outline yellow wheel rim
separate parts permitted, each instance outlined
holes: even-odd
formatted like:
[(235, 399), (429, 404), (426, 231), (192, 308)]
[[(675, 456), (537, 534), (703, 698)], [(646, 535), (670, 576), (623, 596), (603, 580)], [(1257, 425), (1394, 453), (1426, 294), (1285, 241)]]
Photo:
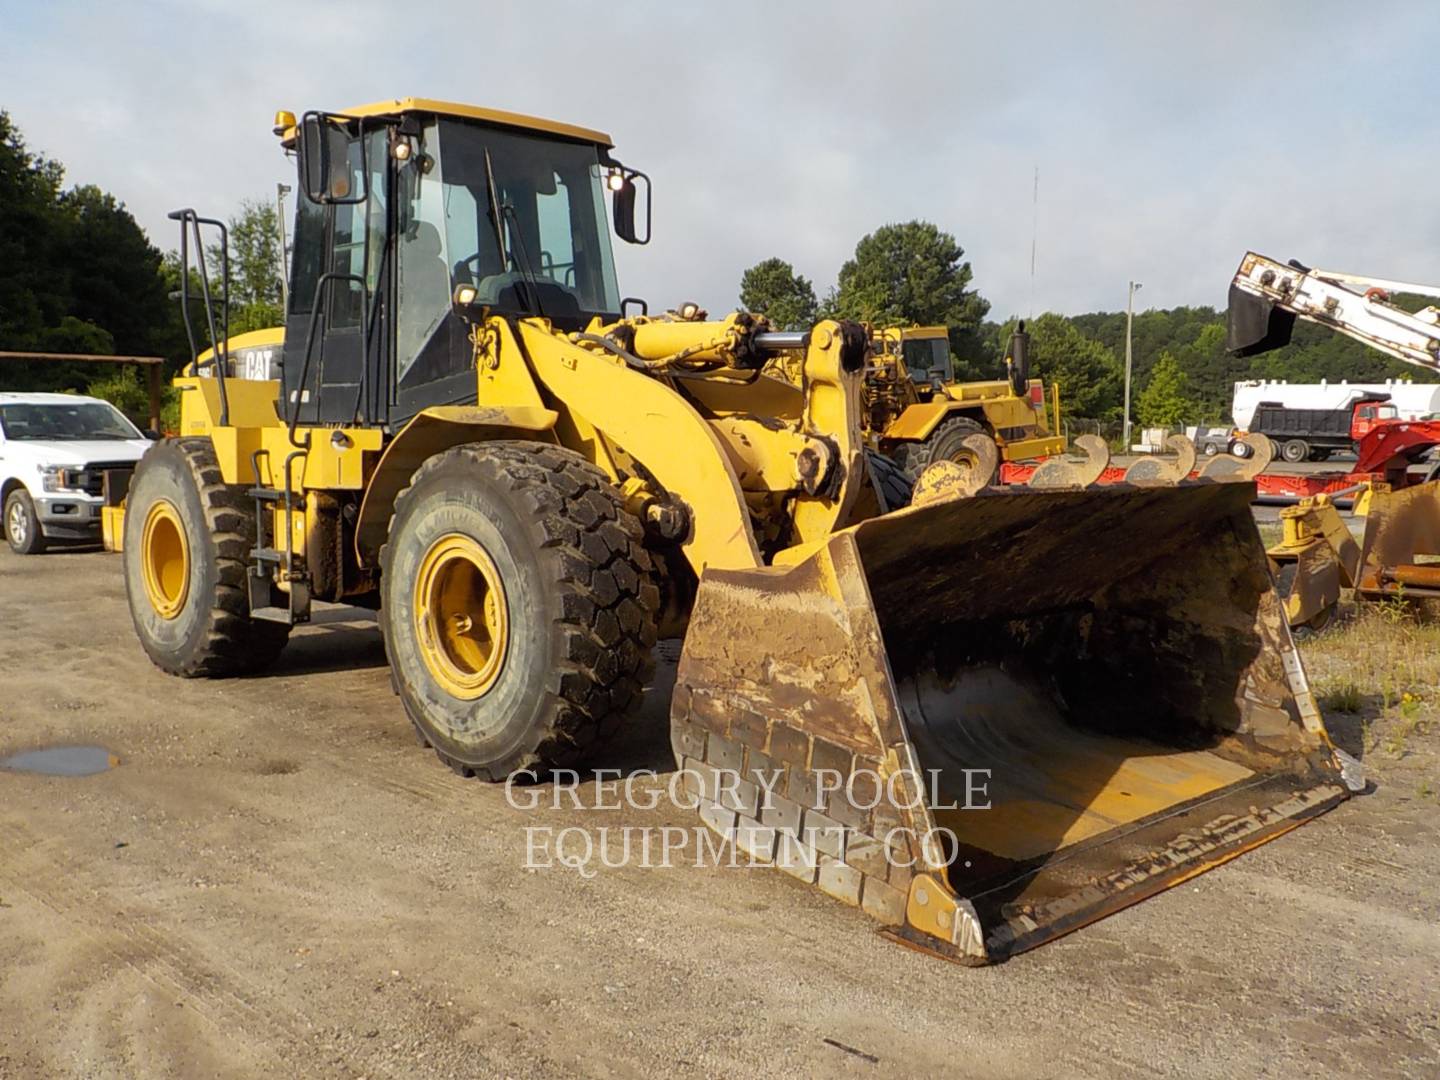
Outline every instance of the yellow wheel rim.
[(172, 620), (180, 614), (188, 596), (190, 572), (190, 554), (183, 524), (175, 505), (166, 500), (157, 500), (149, 509), (144, 524), (141, 543), (141, 564), (144, 587), (151, 606), (163, 619)]
[(467, 700), (477, 699), (489, 690), (499, 676), (508, 638), (508, 612), (505, 594), (493, 561), (481, 546), (467, 535), (449, 534), (435, 541), (423, 556), (415, 582), (413, 600), (416, 638), (423, 661), (433, 678), (451, 696)]

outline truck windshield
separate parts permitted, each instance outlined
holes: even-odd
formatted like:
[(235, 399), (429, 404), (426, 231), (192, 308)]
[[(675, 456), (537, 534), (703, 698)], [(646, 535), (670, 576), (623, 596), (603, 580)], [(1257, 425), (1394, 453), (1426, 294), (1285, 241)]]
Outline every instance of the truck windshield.
[(9, 440), (94, 440), (143, 438), (142, 434), (114, 406), (101, 402), (78, 402), (71, 403), (9, 403), (0, 405), (0, 430)]

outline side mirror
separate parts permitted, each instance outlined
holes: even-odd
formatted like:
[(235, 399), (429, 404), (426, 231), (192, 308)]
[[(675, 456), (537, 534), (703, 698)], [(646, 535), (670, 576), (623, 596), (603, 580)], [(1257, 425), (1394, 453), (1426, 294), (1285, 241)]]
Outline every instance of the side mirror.
[(356, 204), (365, 201), (367, 171), (364, 160), (364, 145), (361, 135), (352, 133), (344, 122), (324, 114), (311, 112), (305, 114), (300, 126), (299, 150), (301, 187), (310, 201), (320, 204)]
[[(642, 173), (618, 167), (619, 171), (611, 174), (610, 185), (613, 191), (612, 210), (615, 231), (619, 237), (629, 243), (640, 245), (648, 244), (651, 236), (651, 187), (649, 177)], [(643, 180), (645, 185), (644, 232), (643, 239), (638, 233), (636, 221), (637, 191), (636, 179)]]
[(144, 431), (144, 437), (151, 441), (158, 441), (163, 438), (162, 434), (158, 431), (152, 428)]

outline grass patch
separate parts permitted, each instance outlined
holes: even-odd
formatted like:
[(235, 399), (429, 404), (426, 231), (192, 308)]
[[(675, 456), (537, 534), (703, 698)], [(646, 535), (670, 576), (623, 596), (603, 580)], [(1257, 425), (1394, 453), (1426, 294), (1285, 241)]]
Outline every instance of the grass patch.
[(1336, 711), (1359, 714), (1364, 706), (1364, 696), (1359, 686), (1353, 680), (1344, 680), (1331, 687), (1317, 690), (1317, 700), (1321, 709), (1327, 711)]
[(1440, 723), (1440, 624), (1419, 618), (1413, 606), (1396, 604), (1359, 604), (1350, 617), (1299, 644), (1320, 708), (1333, 737), (1346, 748), (1379, 762), (1406, 760), (1406, 766), (1433, 767), (1435, 743), (1427, 738)]

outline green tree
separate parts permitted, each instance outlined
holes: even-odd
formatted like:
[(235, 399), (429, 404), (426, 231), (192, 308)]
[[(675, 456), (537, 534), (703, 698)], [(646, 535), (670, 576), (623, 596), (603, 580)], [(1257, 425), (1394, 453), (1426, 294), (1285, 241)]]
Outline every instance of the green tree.
[(1176, 357), (1167, 351), (1162, 352), (1136, 402), (1136, 415), (1141, 427), (1179, 427), (1196, 418), (1199, 407), (1187, 394), (1187, 378)]
[[(1071, 320), (1057, 314), (1047, 313), (1027, 322), (1031, 376), (1059, 386), (1063, 413), (1077, 417), (1099, 420), (1113, 420), (1119, 417), (1123, 394), (1122, 368), (1113, 351), (1101, 343), (1084, 335)], [(999, 328), (998, 341), (1007, 343), (1015, 326), (1013, 321)]]
[(90, 184), (71, 188), (60, 197), (59, 206), (64, 219), (63, 253), (70, 275), (71, 312), (75, 317), (104, 329), (113, 338), (115, 352), (154, 356), (164, 336), (165, 325), (175, 315), (167, 295), (162, 254), (150, 241), (128, 210), (112, 195)]
[[(228, 225), (229, 253), (229, 327), (231, 335), (279, 325), (283, 320), (279, 241), (275, 206), (263, 200), (243, 200), (238, 214), (230, 219)], [(207, 263), (213, 287), (219, 280), (221, 264), (218, 242), (207, 253)]]
[(811, 282), (795, 272), (792, 264), (773, 256), (750, 267), (743, 274), (740, 287), (740, 303), (749, 312), (766, 315), (773, 326), (783, 330), (808, 329), (817, 319), (817, 299)]
[[(0, 112), (0, 349), (43, 352), (152, 353), (166, 340), (166, 329), (172, 315), (166, 302), (160, 255), (126, 209), (114, 197), (90, 185), (63, 190), (64, 167), (29, 150), (22, 135), (8, 114)], [(15, 389), (81, 389), (96, 376), (93, 366), (77, 363), (37, 362), (5, 365), (4, 384)]]
[(956, 238), (929, 222), (919, 221), (885, 225), (858, 241), (853, 258), (844, 263), (839, 272), (837, 287), (828, 304), (834, 315), (882, 326), (905, 325), (945, 325), (951, 329), (951, 348), (963, 357), (974, 350), (989, 304), (969, 287), (973, 273)]

